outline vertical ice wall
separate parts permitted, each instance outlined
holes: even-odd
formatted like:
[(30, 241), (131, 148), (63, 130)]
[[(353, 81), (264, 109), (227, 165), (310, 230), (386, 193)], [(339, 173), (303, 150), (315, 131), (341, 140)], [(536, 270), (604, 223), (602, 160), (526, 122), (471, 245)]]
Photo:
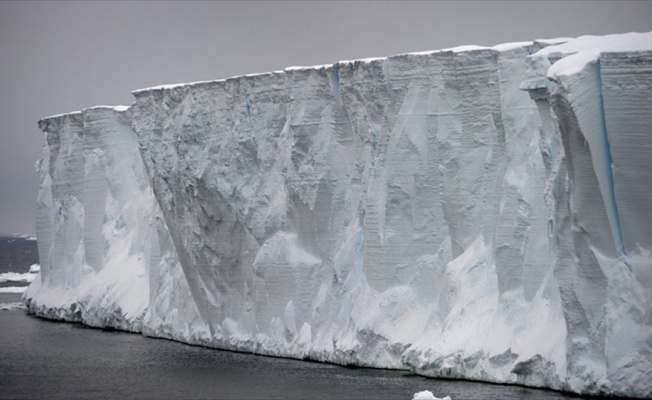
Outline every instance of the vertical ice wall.
[(31, 311), (40, 315), (126, 329), (208, 346), (348, 364), (411, 369), (423, 375), (532, 385), (590, 393), (651, 397), (650, 372), (652, 276), (650, 210), (650, 85), (650, 33), (505, 44), (490, 48), (474, 46), (280, 71), (219, 81), (145, 89), (134, 92), (136, 101), (129, 109), (100, 107), (41, 121), (47, 140), (41, 172), (38, 214), (39, 251), (44, 271), (25, 295)]
[[(192, 308), (176, 298), (188, 297), (184, 290), (185, 279), (182, 274), (174, 274), (175, 270), (180, 270), (173, 246), (169, 242), (166, 224), (160, 218), (160, 212), (150, 187), (138, 149), (136, 138), (131, 128), (131, 113), (127, 107), (94, 107), (75, 113), (51, 117), (40, 121), (39, 125), (46, 135), (45, 156), (36, 164), (41, 181), (37, 205), (37, 234), (42, 273), (25, 294), (30, 311), (40, 316), (82, 322), (91, 326), (108, 327), (140, 332), (146, 324), (163, 336), (168, 325), (174, 326), (174, 331), (181, 330), (183, 322), (192, 316)], [(175, 278), (174, 284), (164, 283), (164, 274)], [(168, 315), (170, 309), (176, 310), (186, 315)], [(180, 289), (173, 292), (164, 290), (172, 285)]]
[(611, 199), (613, 211), (617, 216), (617, 232), (615, 236), (615, 245), (618, 250), (618, 259), (600, 262), (610, 282), (608, 289), (610, 301), (606, 309), (607, 318), (611, 319), (606, 334), (607, 340), (605, 352), (608, 378), (619, 390), (626, 392), (633, 382), (647, 388), (646, 396), (652, 396), (652, 338), (652, 242), (652, 166), (652, 102), (649, 97), (652, 92), (652, 51), (615, 51), (601, 53), (598, 64), (605, 136), (611, 161)]
[(139, 138), (141, 152), (198, 310), (209, 327), (212, 345), (262, 353), (383, 367), (411, 367), (423, 374), (562, 387), (565, 329), (548, 243), (548, 210), (543, 198), (546, 176), (539, 140), (539, 117), (535, 104), (519, 88), (532, 42), (487, 48), (476, 47), (342, 63), (320, 68), (301, 68), (222, 81), (147, 89), (135, 92), (133, 127)]
[[(652, 79), (649, 49), (652, 39), (649, 34), (629, 34), (604, 37), (584, 37), (542, 50), (530, 58), (531, 71), (546, 72), (551, 81), (526, 81), (523, 86), (537, 100), (544, 120), (551, 118), (554, 123), (544, 124), (544, 136), (553, 140), (562, 139), (564, 151), (553, 162), (551, 186), (556, 208), (552, 228), (556, 266), (568, 334), (568, 385), (571, 390), (601, 391), (649, 396), (652, 389), (650, 353), (652, 342), (652, 313), (649, 303), (652, 292), (652, 241), (648, 232), (652, 215), (650, 207), (652, 181), (649, 171), (652, 166), (649, 155), (652, 144), (650, 132), (650, 92)], [(634, 392), (633, 387), (641, 388), (641, 392)]]

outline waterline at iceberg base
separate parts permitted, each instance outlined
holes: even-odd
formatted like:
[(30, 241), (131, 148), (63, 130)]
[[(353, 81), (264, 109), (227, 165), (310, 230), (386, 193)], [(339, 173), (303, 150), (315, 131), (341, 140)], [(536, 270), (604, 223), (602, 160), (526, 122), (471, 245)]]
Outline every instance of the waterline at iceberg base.
[(37, 210), (37, 232), (41, 273), (23, 295), (30, 312), (38, 316), (114, 328), (219, 348), (351, 365), (409, 369), (426, 376), (520, 384), (582, 393), (652, 397), (652, 106), (652, 32), (504, 44), (493, 47), (473, 46), (279, 71), (215, 81), (163, 86), (135, 91), (131, 107), (96, 107), (39, 121), (47, 142), (37, 168), (41, 181)]

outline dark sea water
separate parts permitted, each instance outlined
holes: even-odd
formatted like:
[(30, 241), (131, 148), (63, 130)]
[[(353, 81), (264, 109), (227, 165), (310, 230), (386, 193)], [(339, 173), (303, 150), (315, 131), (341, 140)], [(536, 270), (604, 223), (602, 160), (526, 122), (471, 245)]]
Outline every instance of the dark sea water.
[[(0, 311), (0, 399), (301, 399), (375, 399), (410, 400), (415, 392), (429, 390), (439, 397), (450, 396), (453, 400), (470, 399), (557, 399), (580, 398), (569, 394), (510, 386), (430, 379), (413, 375), (409, 372), (342, 367), (326, 364), (259, 356), (211, 349), (121, 332), (93, 329), (75, 324), (48, 321), (29, 316), (22, 309)], [(9, 243), (0, 237), (0, 272), (26, 272), (36, 260), (36, 242), (17, 239)], [(0, 294), (0, 303), (20, 302), (20, 294)]]
[[(29, 266), (38, 262), (37, 242), (34, 240), (26, 240), (25, 238), (5, 237), (0, 236), (0, 273), (13, 272), (17, 272), (24, 273), (29, 271)], [(17, 286), (16, 284), (12, 284), (7, 286)]]

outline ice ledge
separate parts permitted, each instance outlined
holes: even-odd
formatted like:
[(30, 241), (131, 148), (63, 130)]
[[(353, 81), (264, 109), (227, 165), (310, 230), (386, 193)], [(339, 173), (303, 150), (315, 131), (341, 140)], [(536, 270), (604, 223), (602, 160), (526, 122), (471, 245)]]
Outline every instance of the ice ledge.
[[(451, 48), (397, 54), (389, 57), (374, 57), (352, 60), (342, 60), (334, 63), (309, 66), (291, 66), (276, 71), (237, 75), (222, 79), (159, 85), (135, 90), (130, 93), (137, 97), (156, 91), (163, 91), (183, 87), (209, 86), (235, 80), (287, 74), (299, 71), (316, 70), (328, 70), (350, 64), (380, 62), (398, 57), (413, 56), (429, 56), (439, 53), (451, 52), (455, 53), (470, 52), (481, 50), (493, 50), (499, 52), (504, 52), (531, 45), (537, 52), (531, 56), (536, 64), (547, 64), (548, 78), (554, 78), (559, 75), (569, 75), (580, 71), (586, 63), (596, 60), (601, 51), (625, 51), (652, 50), (652, 32), (647, 33), (631, 33), (602, 36), (585, 35), (575, 39), (567, 38), (537, 39), (532, 41), (512, 42), (504, 43), (493, 46), (463, 45)], [(117, 112), (125, 112), (130, 106), (115, 106), (101, 105), (82, 110), (45, 117), (41, 121), (56, 119), (81, 113), (82, 111), (94, 109), (111, 109)], [(534, 82), (526, 77), (521, 85), (521, 89), (526, 90), (545, 86), (540, 75), (536, 74), (539, 79)], [(555, 65), (548, 69), (551, 64)]]
[(127, 112), (130, 108), (130, 106), (120, 105), (115, 106), (103, 105), (94, 106), (82, 109), (82, 110), (48, 116), (43, 118), (38, 121), (39, 125), (44, 122), (56, 120), (72, 116), (80, 115), (84, 112), (95, 110), (103, 110), (112, 111), (120, 113)]
[(547, 72), (547, 78), (555, 80), (562, 76), (566, 76), (576, 74), (583, 70), (586, 65), (597, 60), (602, 52), (626, 52), (652, 50), (652, 32), (642, 33), (633, 33), (617, 34), (602, 36), (594, 36), (590, 35), (582, 36), (564, 43), (547, 47), (539, 51), (533, 56), (534, 58), (545, 57), (549, 59), (561, 57), (559, 61), (555, 62)]
[(528, 66), (525, 76), (520, 85), (520, 89), (529, 91), (544, 90), (551, 90), (551, 81), (558, 81), (561, 77), (574, 75), (579, 73), (590, 63), (596, 62), (602, 53), (611, 52), (645, 51), (652, 50), (652, 32), (646, 33), (630, 33), (601, 36), (588, 35), (579, 37), (575, 39), (562, 38), (553, 40), (535, 40), (535, 47), (541, 48), (526, 59)]
[(556, 38), (552, 39), (538, 39), (533, 41), (511, 42), (490, 46), (466, 45), (436, 50), (402, 53), (386, 57), (373, 57), (361, 59), (349, 60), (343, 60), (330, 64), (325, 64), (309, 66), (290, 66), (281, 70), (232, 76), (232, 77), (221, 79), (172, 84), (167, 84), (134, 90), (132, 94), (137, 97), (144, 95), (151, 92), (169, 90), (186, 86), (193, 87), (219, 84), (230, 81), (243, 79), (286, 74), (300, 71), (319, 70), (323, 70), (328, 71), (334, 68), (357, 64), (366, 64), (374, 62), (381, 62), (407, 56), (431, 56), (435, 54), (472, 52), (480, 50), (491, 50), (499, 52), (510, 51), (519, 48), (530, 46), (534, 46), (540, 48), (553, 44), (557, 44), (568, 40), (568, 38)]

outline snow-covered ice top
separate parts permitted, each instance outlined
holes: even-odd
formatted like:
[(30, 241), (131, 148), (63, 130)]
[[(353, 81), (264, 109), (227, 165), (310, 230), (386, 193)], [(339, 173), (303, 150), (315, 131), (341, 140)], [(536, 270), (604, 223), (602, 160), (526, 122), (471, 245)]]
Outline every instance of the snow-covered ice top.
[(132, 94), (136, 96), (152, 91), (167, 90), (185, 86), (197, 86), (215, 84), (237, 79), (259, 77), (275, 74), (281, 74), (299, 71), (328, 69), (349, 64), (379, 62), (396, 57), (432, 55), (438, 53), (450, 52), (457, 53), (481, 50), (494, 50), (499, 52), (512, 50), (538, 42), (545, 45), (559, 43), (568, 40), (567, 38), (557, 38), (553, 39), (538, 39), (534, 41), (509, 42), (493, 46), (465, 45), (442, 49), (402, 53), (385, 57), (372, 57), (350, 60), (343, 60), (330, 64), (323, 64), (308, 66), (290, 66), (281, 70), (240, 75), (236, 75), (228, 78), (171, 84), (166, 84), (134, 90)]
[(652, 50), (652, 32), (642, 33), (637, 33), (633, 33), (606, 35), (608, 36), (595, 36), (591, 35), (581, 36), (573, 40), (563, 43), (550, 46), (540, 50), (532, 57), (549, 57), (553, 55), (557, 57), (562, 56), (563, 58), (555, 63), (548, 69), (547, 76), (553, 79), (559, 76), (566, 75), (571, 75), (577, 73), (583, 69), (585, 65), (598, 59), (600, 53), (605, 52), (646, 51)]
[(116, 112), (124, 112), (129, 110), (130, 106), (120, 105), (115, 106), (105, 105), (99, 105), (97, 106), (89, 107), (82, 110), (64, 113), (57, 114), (42, 118), (40, 121), (52, 120), (75, 115), (81, 115), (83, 111), (98, 110), (112, 110)]
[(428, 390), (423, 390), (425, 391), (418, 392), (414, 394), (412, 400), (451, 400), (451, 396), (446, 396), (442, 398), (439, 398), (435, 396), (432, 392)]

